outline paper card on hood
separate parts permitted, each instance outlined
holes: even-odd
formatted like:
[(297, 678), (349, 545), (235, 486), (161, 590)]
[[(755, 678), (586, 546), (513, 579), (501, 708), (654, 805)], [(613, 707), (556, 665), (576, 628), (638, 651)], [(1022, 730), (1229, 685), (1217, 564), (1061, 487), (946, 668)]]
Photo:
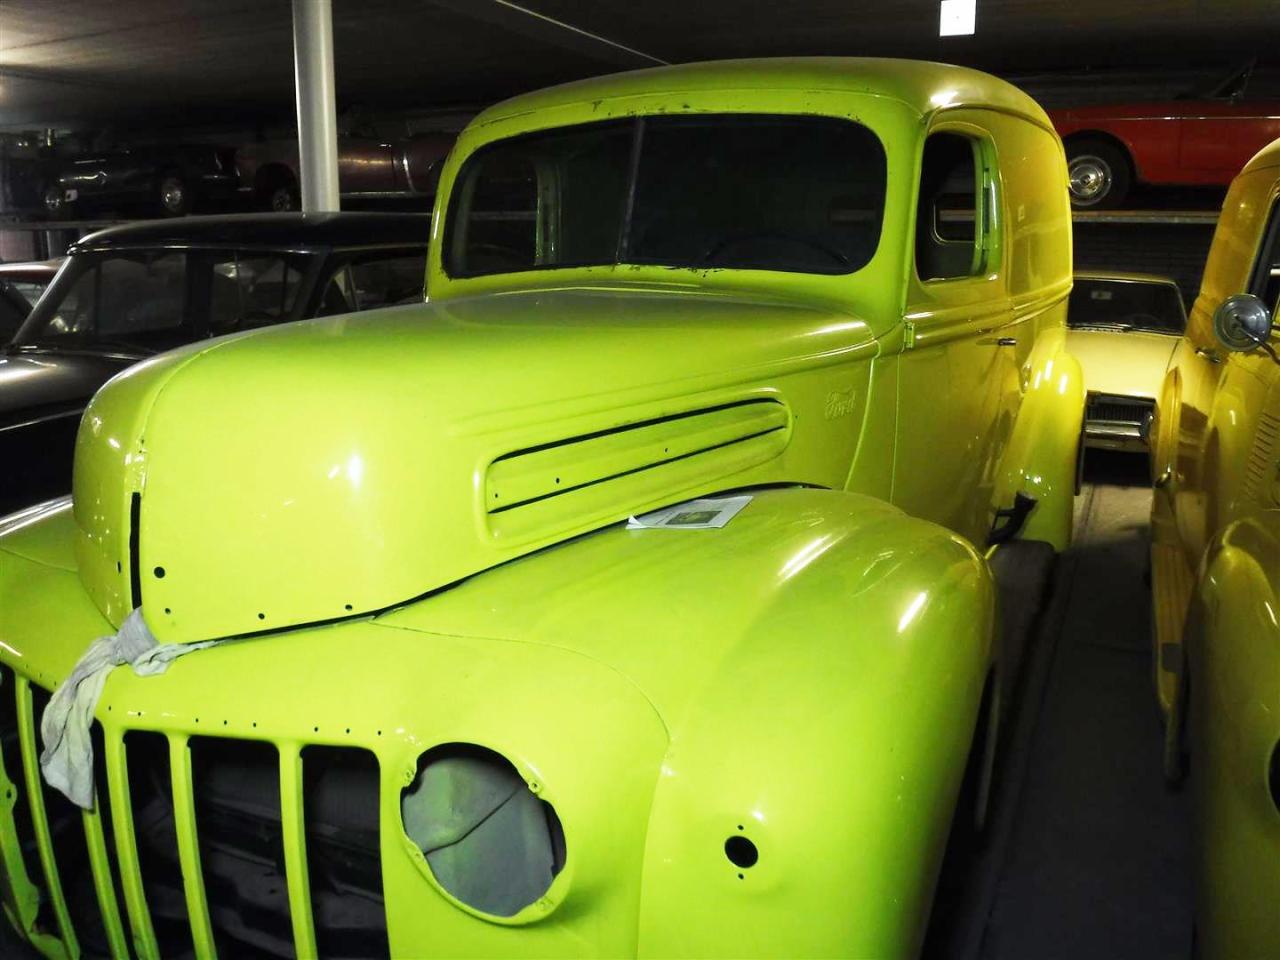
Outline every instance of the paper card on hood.
[(688, 501), (638, 516), (629, 517), (626, 529), (721, 529), (753, 499), (748, 495), (722, 498), (707, 498)]

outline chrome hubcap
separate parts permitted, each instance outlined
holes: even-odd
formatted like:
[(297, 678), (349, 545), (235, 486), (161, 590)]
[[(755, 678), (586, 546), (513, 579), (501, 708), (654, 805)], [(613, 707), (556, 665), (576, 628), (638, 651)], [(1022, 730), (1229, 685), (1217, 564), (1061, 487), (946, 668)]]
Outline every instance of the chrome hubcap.
[(171, 211), (181, 209), (184, 198), (184, 189), (180, 182), (173, 180), (165, 180), (161, 188), (161, 199), (164, 206)]
[(1074, 158), (1069, 165), (1069, 188), (1073, 199), (1080, 205), (1088, 205), (1098, 202), (1110, 192), (1112, 181), (1111, 169), (1105, 161), (1095, 156), (1087, 155)]
[(286, 212), (291, 211), (293, 207), (292, 198), (289, 192), (286, 188), (280, 188), (273, 193), (271, 206), (274, 211), (279, 212)]

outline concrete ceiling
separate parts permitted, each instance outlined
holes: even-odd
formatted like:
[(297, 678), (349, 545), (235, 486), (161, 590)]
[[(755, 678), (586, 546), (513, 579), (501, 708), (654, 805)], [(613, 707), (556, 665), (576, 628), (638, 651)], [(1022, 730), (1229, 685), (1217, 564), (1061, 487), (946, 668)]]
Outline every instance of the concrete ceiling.
[[(336, 70), (340, 103), (379, 111), (477, 105), (550, 83), (654, 63), (745, 56), (825, 54), (923, 57), (968, 64), (1008, 75), (1111, 68), (1184, 71), (1199, 66), (1223, 67), (1280, 48), (1280, 23), (1274, 0), (978, 0), (976, 37), (939, 39), (937, 0), (590, 0), (333, 0)], [(145, 123), (151, 126), (288, 119), (294, 106), (290, 0), (0, 0), (0, 129)]]

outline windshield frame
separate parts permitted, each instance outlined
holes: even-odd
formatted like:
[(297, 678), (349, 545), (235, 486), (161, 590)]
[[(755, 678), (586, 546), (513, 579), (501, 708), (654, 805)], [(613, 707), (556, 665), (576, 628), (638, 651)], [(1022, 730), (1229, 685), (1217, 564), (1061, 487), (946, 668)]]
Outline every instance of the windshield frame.
[[(108, 246), (72, 248), (56, 275), (6, 347), (7, 351), (37, 350), (72, 353), (87, 353), (142, 358), (187, 343), (210, 337), (207, 303), (198, 315), (187, 316), (173, 329), (182, 333), (172, 344), (160, 345), (128, 342), (127, 338), (107, 336), (72, 336), (40, 337), (39, 332), (85, 273), (101, 263), (117, 256), (142, 253), (157, 256), (173, 253), (224, 255), (229, 257), (278, 256), (298, 262), (302, 274), (296, 295), (287, 316), (271, 324), (287, 323), (302, 317), (311, 301), (317, 281), (328, 258), (329, 248), (285, 244), (279, 245), (172, 243), (158, 244), (112, 244)], [(184, 285), (186, 296), (191, 294), (191, 278), (184, 265)]]
[[(759, 109), (746, 111), (718, 110), (646, 114), (638, 113), (609, 116), (594, 120), (543, 126), (486, 141), (467, 154), (453, 175), (440, 236), (439, 267), (449, 281), (490, 280), (577, 270), (612, 270), (628, 268), (746, 273), (772, 273), (837, 280), (861, 273), (877, 260), (885, 242), (893, 189), (892, 154), (877, 127), (854, 116), (817, 112)], [(876, 146), (883, 169), (876, 241), (869, 255), (851, 269), (828, 270), (673, 262), (622, 256), (631, 234), (646, 123), (685, 120), (809, 120), (815, 123), (851, 126), (865, 133)], [(617, 198), (622, 206), (618, 250), (611, 259), (533, 265), (510, 270), (458, 271), (454, 251), (467, 178), (477, 160), (490, 151), (518, 141), (575, 132), (596, 130), (609, 127), (630, 128), (630, 155), (624, 192)]]

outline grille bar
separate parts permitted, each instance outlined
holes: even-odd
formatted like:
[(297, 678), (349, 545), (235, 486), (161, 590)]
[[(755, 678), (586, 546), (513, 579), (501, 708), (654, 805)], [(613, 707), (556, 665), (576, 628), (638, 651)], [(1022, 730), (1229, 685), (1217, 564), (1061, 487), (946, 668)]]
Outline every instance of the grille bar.
[(168, 739), (173, 803), (178, 850), (193, 944), (198, 960), (215, 960), (216, 952), (209, 914), (199, 850), (188, 737), (181, 735), (170, 735)]
[(279, 749), (279, 778), (283, 841), (287, 886), (296, 957), (302, 958), (317, 957), (317, 950), (308, 871), (302, 784), (303, 776), (301, 755), (297, 745), (280, 744)]
[(159, 951), (143, 887), (136, 843), (123, 734), (121, 730), (106, 728), (104, 732), (105, 760), (113, 819), (113, 830), (121, 880), (133, 937), (134, 948), (140, 960), (159, 960)]
[(1089, 420), (1098, 421), (1141, 424), (1147, 415), (1154, 407), (1153, 401), (1102, 394), (1092, 394), (1088, 400), (1086, 416)]
[(81, 812), (44, 784), (38, 765), (37, 722), (47, 694), (31, 681), (0, 668), (6, 689), (0, 692), (4, 738), (0, 750), (0, 898), (29, 939), (46, 955), (72, 960), (84, 951), (118, 960), (156, 960), (174, 953), (210, 960), (242, 951), (303, 959), (320, 956), (388, 957), (377, 835), (379, 783), (377, 759), (363, 751), (281, 742), (194, 737), (185, 732), (159, 733), (95, 722), (95, 807)]
[(129, 960), (129, 950), (113, 883), (102, 819), (98, 808), (99, 798), (95, 796), (95, 810), (83, 812), (83, 821), (87, 846), (96, 894), (113, 960)]
[(74, 957), (79, 955), (79, 946), (69, 915), (55, 859), (45, 806), (38, 759), (30, 684), (26, 677), (16, 676), (15, 684), (18, 730), (28, 801), (40, 859), (60, 936), (68, 955)]
[[(37, 880), (27, 862), (17, 816), (20, 792), (22, 788), (21, 777), (17, 770), (21, 759), (10, 755), (4, 744), (0, 742), (0, 791), (4, 798), (5, 825), (13, 828), (0, 830), (0, 855), (8, 882), (0, 889), (6, 907), (24, 930), (30, 932), (35, 929), (41, 894), (36, 884)], [(17, 693), (13, 674), (4, 668), (0, 668), (0, 694), (14, 706), (16, 715)], [(6, 732), (16, 732), (16, 727), (9, 727), (6, 717)], [(15, 772), (12, 779), (9, 774), (10, 768)]]

